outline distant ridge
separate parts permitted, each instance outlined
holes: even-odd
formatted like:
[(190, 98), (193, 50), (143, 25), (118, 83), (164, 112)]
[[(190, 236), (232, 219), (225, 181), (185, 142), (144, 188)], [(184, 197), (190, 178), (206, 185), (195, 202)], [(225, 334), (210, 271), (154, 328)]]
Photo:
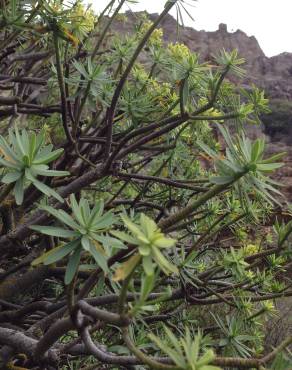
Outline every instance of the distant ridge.
[[(212, 55), (222, 49), (230, 50), (237, 48), (241, 57), (246, 59), (245, 69), (247, 70), (247, 75), (246, 82), (255, 84), (265, 90), (267, 95), (271, 98), (292, 99), (292, 53), (283, 53), (269, 58), (265, 55), (258, 42), (254, 36), (248, 36), (242, 31), (228, 32), (226, 24), (220, 24), (217, 30), (212, 32), (200, 30), (196, 30), (190, 27), (180, 27), (179, 36), (177, 40), (176, 26), (177, 27), (176, 21), (171, 15), (167, 15), (162, 21), (160, 26), (164, 31), (164, 40), (167, 42), (174, 42), (178, 41), (187, 45), (191, 50), (199, 53), (202, 61), (210, 60)], [(136, 22), (137, 13), (126, 12), (127, 21), (119, 21), (115, 22), (114, 29), (119, 32), (130, 33), (133, 31), (133, 26)], [(159, 15), (150, 13), (149, 18), (153, 20)]]

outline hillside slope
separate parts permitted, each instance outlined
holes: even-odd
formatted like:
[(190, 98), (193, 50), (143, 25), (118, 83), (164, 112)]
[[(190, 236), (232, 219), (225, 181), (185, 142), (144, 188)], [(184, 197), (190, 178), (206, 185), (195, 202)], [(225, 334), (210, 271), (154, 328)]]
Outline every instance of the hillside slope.
[[(240, 55), (246, 59), (246, 65), (247, 75), (246, 82), (253, 83), (264, 88), (268, 96), (272, 98), (281, 98), (292, 99), (292, 53), (283, 53), (270, 58), (265, 55), (258, 42), (254, 36), (249, 36), (244, 32), (240, 30), (233, 32), (228, 32), (226, 24), (220, 24), (217, 31), (211, 32), (201, 30), (199, 31), (189, 27), (180, 27), (179, 34), (176, 33), (177, 25), (176, 20), (171, 15), (167, 15), (161, 22), (161, 26), (164, 31), (164, 40), (167, 42), (174, 42), (178, 41), (185, 44), (192, 50), (199, 53), (202, 61), (211, 60), (213, 54), (224, 48), (228, 50), (238, 49)], [(133, 31), (133, 26), (136, 22), (137, 13), (126, 12), (127, 21), (121, 20), (115, 24), (114, 29), (119, 32), (127, 33)], [(152, 21), (159, 15), (150, 13), (149, 17)]]
[[(261, 135), (266, 135), (266, 139), (271, 142), (268, 149), (272, 152), (286, 151), (287, 155), (285, 159), (286, 164), (278, 173), (277, 177), (281, 182), (285, 184), (283, 191), (289, 200), (292, 201), (292, 151), (291, 147), (292, 141), (292, 53), (283, 53), (270, 58), (265, 55), (258, 42), (254, 36), (249, 36), (241, 30), (233, 32), (228, 32), (226, 24), (220, 24), (217, 31), (211, 32), (202, 30), (198, 31), (190, 27), (180, 27), (178, 34), (177, 31), (177, 22), (171, 15), (167, 15), (162, 21), (160, 26), (163, 30), (163, 37), (166, 43), (177, 41), (186, 45), (193, 51), (198, 53), (202, 62), (212, 60), (213, 55), (223, 48), (228, 51), (238, 49), (240, 56), (246, 60), (244, 67), (247, 71), (244, 82), (247, 85), (254, 84), (264, 89), (267, 96), (270, 100), (270, 105), (272, 112), (262, 117), (263, 124), (262, 127), (255, 127), (249, 130), (250, 135), (254, 137)], [(131, 34), (133, 31), (133, 25), (137, 23), (137, 17), (139, 13), (126, 12), (126, 16), (115, 22), (113, 29), (120, 34)], [(150, 14), (149, 17), (152, 21), (157, 18), (158, 14)]]

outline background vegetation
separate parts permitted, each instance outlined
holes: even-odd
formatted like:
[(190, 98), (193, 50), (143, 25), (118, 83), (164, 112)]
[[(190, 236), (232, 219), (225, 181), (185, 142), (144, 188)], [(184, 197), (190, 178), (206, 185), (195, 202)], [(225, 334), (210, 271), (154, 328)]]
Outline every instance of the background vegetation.
[(259, 88), (245, 89), (232, 85), (229, 76), (244, 76), (243, 61), (235, 52), (220, 51), (207, 63), (201, 64), (197, 55), (180, 43), (165, 45), (159, 23), (172, 7), (176, 7), (179, 23), (188, 13), (188, 5), (183, 1), (167, 0), (163, 11), (153, 24), (143, 15), (137, 16), (136, 31), (132, 36), (114, 34), (111, 27), (122, 6), (132, 1), (111, 0), (101, 14), (96, 15), (83, 2), (1, 0), (0, 103), (1, 135), (0, 139), (1, 167), (0, 210), (2, 222), (0, 241), (1, 280), (0, 285), (0, 368), (13, 369), (169, 369), (202, 370), (235, 369), (289, 369), (292, 365), (289, 349), (292, 337), (286, 334), (277, 345), (265, 346), (265, 324), (276, 314), (275, 299), (292, 296), (291, 282), (286, 272), (291, 266), (291, 213), (270, 173), (282, 166), (283, 152), (266, 158), (264, 139), (249, 140), (244, 133), (245, 124), (260, 124), (260, 115), (268, 112), (268, 102)]

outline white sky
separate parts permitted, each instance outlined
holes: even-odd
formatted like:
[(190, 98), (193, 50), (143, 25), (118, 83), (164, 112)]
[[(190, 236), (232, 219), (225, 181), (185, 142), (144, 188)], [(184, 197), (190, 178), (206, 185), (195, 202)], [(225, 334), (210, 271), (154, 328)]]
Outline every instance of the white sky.
[[(184, 16), (185, 24), (199, 30), (203, 29), (209, 31), (213, 31), (218, 29), (218, 23), (227, 23), (229, 31), (235, 31), (239, 28), (250, 36), (254, 35), (257, 39), (261, 47), (267, 56), (273, 56), (285, 51), (292, 52), (292, 0), (196, 0), (198, 1), (185, 0), (189, 3), (193, 2), (193, 6), (186, 6), (195, 21), (190, 20), (187, 15)], [(141, 0), (136, 4), (130, 4), (132, 11), (143, 10), (150, 12), (160, 12), (165, 4), (166, 0)], [(109, 0), (89, 0), (95, 10), (100, 11), (106, 6)], [(170, 12), (174, 15), (175, 11)]]

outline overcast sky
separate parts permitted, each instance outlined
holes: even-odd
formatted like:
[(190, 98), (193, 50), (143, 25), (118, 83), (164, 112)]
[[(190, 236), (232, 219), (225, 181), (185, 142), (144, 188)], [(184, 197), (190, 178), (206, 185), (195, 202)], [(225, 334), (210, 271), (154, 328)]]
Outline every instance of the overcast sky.
[[(250, 35), (254, 35), (267, 56), (273, 56), (285, 51), (292, 52), (292, 0), (199, 0), (195, 1), (187, 0), (186, 1), (195, 5), (187, 7), (195, 21), (190, 20), (185, 14), (185, 24), (193, 27), (198, 30), (205, 29), (203, 30), (213, 31), (217, 29), (219, 23), (227, 23), (229, 31), (235, 31), (240, 29)], [(137, 5), (131, 4), (131, 10), (146, 10), (150, 12), (160, 12), (163, 8), (166, 0), (140, 0)], [(108, 0), (90, 0), (94, 8), (99, 12), (108, 2)], [(175, 14), (174, 10), (171, 14)]]

